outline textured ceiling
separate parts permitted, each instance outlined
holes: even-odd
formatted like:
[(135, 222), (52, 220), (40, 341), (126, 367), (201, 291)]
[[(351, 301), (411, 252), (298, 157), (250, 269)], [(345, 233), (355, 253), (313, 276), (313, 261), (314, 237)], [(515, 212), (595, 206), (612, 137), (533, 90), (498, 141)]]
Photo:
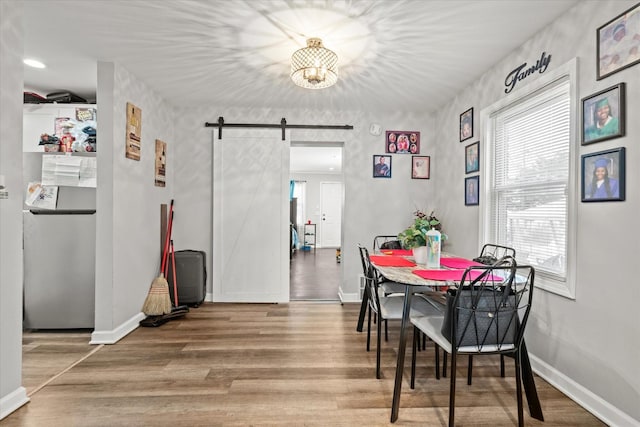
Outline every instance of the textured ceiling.
[[(62, 89), (70, 90), (90, 100), (96, 99), (96, 60), (117, 62), (139, 77), (170, 103), (185, 106), (220, 105), (227, 107), (248, 107), (423, 111), (428, 112), (444, 104), (498, 61), (575, 4), (578, 0), (472, 0), (468, 1), (268, 0), (31, 0), (25, 2), (25, 56), (42, 60), (48, 67), (42, 71), (25, 67), (25, 88), (44, 94)], [(318, 37), (339, 56), (339, 81), (335, 86), (320, 90), (298, 88), (290, 80), (290, 55), (304, 45), (307, 37)]]

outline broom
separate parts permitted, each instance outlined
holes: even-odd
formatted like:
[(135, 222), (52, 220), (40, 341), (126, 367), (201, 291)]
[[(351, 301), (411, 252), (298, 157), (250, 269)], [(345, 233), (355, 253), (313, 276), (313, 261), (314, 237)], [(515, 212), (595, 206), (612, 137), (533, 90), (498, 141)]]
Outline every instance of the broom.
[(143, 313), (149, 316), (156, 316), (171, 313), (172, 309), (172, 305), (169, 293), (168, 283), (164, 276), (165, 267), (172, 229), (173, 215), (173, 199), (171, 202), (169, 216), (169, 223), (167, 229), (167, 234), (164, 247), (160, 272), (159, 276), (154, 279), (152, 283), (149, 291), (142, 308)]

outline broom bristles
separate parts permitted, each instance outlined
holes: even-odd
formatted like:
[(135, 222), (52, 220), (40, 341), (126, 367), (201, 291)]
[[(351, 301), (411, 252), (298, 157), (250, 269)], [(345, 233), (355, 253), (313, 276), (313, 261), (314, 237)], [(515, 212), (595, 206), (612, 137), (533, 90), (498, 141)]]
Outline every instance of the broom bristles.
[(148, 315), (161, 315), (171, 313), (172, 307), (167, 280), (164, 277), (163, 273), (159, 273), (161, 274), (153, 280), (148, 294), (142, 308), (142, 312)]

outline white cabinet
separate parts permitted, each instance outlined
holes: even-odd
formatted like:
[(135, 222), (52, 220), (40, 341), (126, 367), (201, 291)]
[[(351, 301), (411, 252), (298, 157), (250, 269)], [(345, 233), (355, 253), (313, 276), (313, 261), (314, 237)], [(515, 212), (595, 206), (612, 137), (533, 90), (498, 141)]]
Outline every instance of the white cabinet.
[[(56, 119), (62, 118), (66, 118), (70, 120), (74, 123), (79, 123), (76, 127), (85, 126), (84, 122), (95, 124), (96, 120), (96, 104), (25, 104), (23, 115), (23, 152), (44, 152), (44, 146), (39, 145), (40, 135), (44, 133), (51, 135), (56, 134)], [(82, 131), (80, 127), (77, 132)], [(57, 136), (60, 136), (59, 129)]]

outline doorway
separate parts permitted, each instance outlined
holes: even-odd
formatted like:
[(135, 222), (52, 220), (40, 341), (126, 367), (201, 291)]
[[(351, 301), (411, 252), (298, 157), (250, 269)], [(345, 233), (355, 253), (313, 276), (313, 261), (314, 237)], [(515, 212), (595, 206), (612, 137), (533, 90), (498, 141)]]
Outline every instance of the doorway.
[[(290, 151), (290, 179), (292, 183), (292, 196), (296, 199), (290, 203), (296, 204), (296, 219), (291, 221), (297, 235), (298, 245), (292, 248), (290, 271), (290, 300), (323, 301), (338, 301), (342, 269), (338, 252), (342, 241), (343, 183), (342, 160), (343, 143), (309, 142), (301, 143), (292, 141)], [(305, 233), (309, 230), (315, 230), (312, 240)]]

